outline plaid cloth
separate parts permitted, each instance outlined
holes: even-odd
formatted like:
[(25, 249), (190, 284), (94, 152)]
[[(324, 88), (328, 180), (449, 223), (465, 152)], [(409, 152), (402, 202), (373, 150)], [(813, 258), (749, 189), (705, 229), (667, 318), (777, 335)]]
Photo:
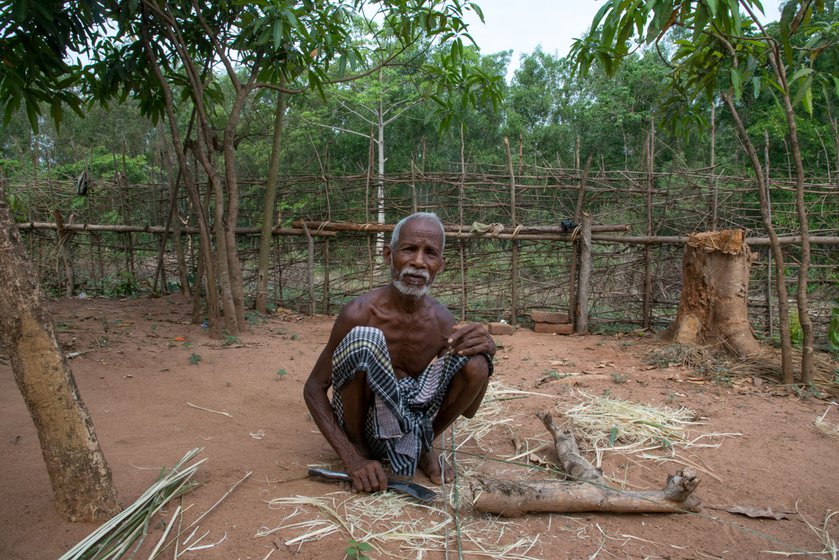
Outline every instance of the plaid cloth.
[(343, 388), (354, 379), (357, 372), (363, 371), (374, 396), (365, 420), (365, 437), (367, 445), (376, 458), (389, 461), (391, 470), (397, 475), (414, 476), (421, 453), (430, 449), (434, 438), (432, 422), (438, 412), (453, 377), (468, 362), (468, 357), (447, 354), (435, 360), (417, 377), (396, 378), (383, 332), (375, 327), (354, 327), (335, 349), (332, 361), (333, 409), (342, 427), (346, 430), (341, 392)]

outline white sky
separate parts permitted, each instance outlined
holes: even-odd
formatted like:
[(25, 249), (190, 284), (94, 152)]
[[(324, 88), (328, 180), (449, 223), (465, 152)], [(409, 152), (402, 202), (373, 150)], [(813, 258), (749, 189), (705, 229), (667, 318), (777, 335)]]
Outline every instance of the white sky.
[[(567, 55), (574, 38), (582, 37), (587, 31), (595, 14), (603, 5), (603, 0), (475, 0), (482, 10), (486, 21), (483, 25), (471, 11), (467, 20), (470, 25), (470, 32), (484, 55), (512, 49), (513, 51), (508, 79), (517, 66), (521, 54), (531, 53), (540, 44), (543, 51), (563, 57)], [(779, 17), (778, 4), (781, 0), (764, 0), (765, 21), (777, 21)]]

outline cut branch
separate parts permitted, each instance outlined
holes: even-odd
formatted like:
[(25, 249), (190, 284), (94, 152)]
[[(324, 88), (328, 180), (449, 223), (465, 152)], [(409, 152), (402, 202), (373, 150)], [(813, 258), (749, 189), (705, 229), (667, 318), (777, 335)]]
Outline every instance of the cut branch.
[(517, 517), (529, 512), (679, 513), (700, 511), (701, 502), (693, 493), (700, 481), (692, 470), (686, 469), (668, 477), (666, 484), (662, 489), (649, 491), (626, 491), (610, 487), (599, 470), (592, 466), (580, 453), (574, 436), (569, 432), (560, 432), (548, 413), (538, 415), (554, 438), (560, 463), (575, 481), (546, 480), (521, 482), (504, 480), (478, 479), (472, 486), (475, 507), (478, 511), (497, 514), (507, 517)]

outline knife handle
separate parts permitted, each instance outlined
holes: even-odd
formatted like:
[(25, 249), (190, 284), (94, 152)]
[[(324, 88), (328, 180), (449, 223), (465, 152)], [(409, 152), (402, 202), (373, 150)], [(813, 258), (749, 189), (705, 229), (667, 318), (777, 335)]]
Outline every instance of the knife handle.
[(317, 467), (309, 467), (308, 472), (308, 476), (317, 477), (335, 480), (351, 482), (352, 480), (351, 476), (345, 473)]

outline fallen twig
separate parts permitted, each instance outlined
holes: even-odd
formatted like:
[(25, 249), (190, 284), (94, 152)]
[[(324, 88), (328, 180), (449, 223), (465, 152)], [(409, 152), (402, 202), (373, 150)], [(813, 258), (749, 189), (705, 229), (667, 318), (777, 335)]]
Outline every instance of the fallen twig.
[(231, 414), (227, 412), (219, 411), (214, 410), (199, 406), (189, 402), (185, 403), (191, 407), (208, 412), (221, 415), (232, 418)]

